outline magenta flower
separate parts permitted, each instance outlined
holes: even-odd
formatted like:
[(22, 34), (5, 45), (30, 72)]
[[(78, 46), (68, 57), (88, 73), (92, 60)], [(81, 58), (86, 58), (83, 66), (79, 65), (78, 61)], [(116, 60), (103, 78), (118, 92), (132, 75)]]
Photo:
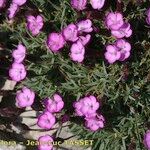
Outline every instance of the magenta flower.
[(127, 38), (131, 36), (132, 35), (132, 31), (130, 27), (130, 24), (129, 23), (125, 23), (117, 30), (111, 30), (111, 33), (114, 37), (119, 38), (127, 37)]
[(92, 5), (93, 9), (98, 9), (99, 10), (104, 6), (105, 0), (90, 0), (90, 4)]
[(92, 21), (88, 19), (84, 20), (83, 20), (77, 23), (78, 30), (80, 33), (84, 32), (89, 33), (93, 31), (92, 25)]
[(17, 4), (19, 6), (21, 6), (26, 3), (27, 0), (12, 0), (12, 3)]
[(39, 34), (41, 29), (42, 29), (43, 25), (44, 25), (42, 16), (39, 15), (35, 17), (30, 15), (30, 16), (27, 17), (27, 26), (29, 30), (32, 34), (34, 36), (38, 35)]
[(106, 50), (105, 54), (104, 54), (107, 61), (111, 64), (118, 60), (120, 58), (121, 54), (118, 50), (118, 48), (114, 45), (108, 45), (107, 47), (106, 45)]
[(92, 117), (96, 115), (96, 111), (98, 110), (99, 106), (99, 104), (94, 96), (90, 96), (86, 97), (82, 99), (81, 99), (78, 101), (74, 103), (74, 106), (76, 114), (79, 116), (91, 117), (92, 115)]
[(49, 34), (47, 41), (47, 45), (50, 50), (54, 52), (58, 52), (60, 49), (64, 47), (65, 43), (64, 36), (63, 38), (62, 34), (56, 33), (53, 33)]
[(9, 8), (8, 11), (8, 17), (9, 19), (13, 19), (18, 11), (19, 10), (19, 6), (17, 4), (13, 3), (12, 3)]
[(42, 113), (38, 118), (38, 120), (37, 125), (42, 128), (45, 129), (51, 129), (55, 123), (56, 121), (56, 120), (55, 116), (51, 113), (47, 111), (45, 111), (44, 113), (43, 111), (43, 115)]
[(5, 7), (6, 1), (7, 0), (0, 0), (0, 9)]
[(119, 60), (122, 61), (123, 61), (129, 57), (130, 55), (131, 46), (130, 43), (129, 44), (126, 40), (122, 39), (118, 39), (115, 44), (118, 49), (118, 50), (121, 54)]
[(16, 99), (16, 106), (20, 108), (22, 108), (30, 106), (33, 104), (35, 97), (35, 93), (33, 91), (26, 87), (23, 87), (22, 90), (18, 91), (17, 90)]
[(82, 111), (82, 107), (84, 103), (84, 99), (80, 99), (78, 102), (74, 102), (73, 105), (74, 109), (75, 107), (75, 112), (77, 116), (84, 116), (84, 113)]
[(73, 24), (69, 24), (63, 31), (62, 33), (63, 33), (64, 38), (66, 41), (70, 41), (74, 42), (78, 40), (78, 33), (77, 26)]
[(84, 118), (86, 119), (85, 126), (92, 131), (98, 131), (96, 130), (100, 129), (104, 128), (104, 124), (105, 120), (103, 116), (101, 115), (97, 115), (97, 116), (89, 118)]
[(57, 94), (54, 94), (53, 98), (51, 99), (46, 99), (45, 104), (47, 111), (51, 112), (52, 113), (61, 111), (64, 106), (64, 102), (62, 100), (61, 96)]
[(145, 133), (144, 138), (144, 143), (145, 147), (149, 150), (150, 148), (150, 130), (149, 130)]
[(25, 79), (27, 73), (24, 65), (23, 64), (13, 63), (12, 66), (9, 71), (9, 75), (11, 78), (13, 80), (18, 82), (24, 79)]
[(64, 123), (70, 120), (70, 119), (69, 115), (65, 114), (64, 114), (61, 119), (61, 122)]
[(83, 10), (84, 10), (87, 4), (87, 0), (71, 0), (71, 4), (73, 8), (77, 9), (78, 11)]
[(70, 56), (72, 60), (78, 62), (82, 62), (84, 59), (85, 49), (81, 42), (79, 41), (75, 42), (77, 43), (72, 44), (71, 49), (71, 51)]
[(146, 12), (147, 17), (146, 20), (147, 24), (149, 24), (150, 26), (150, 7)]
[(26, 53), (26, 48), (21, 44), (20, 44), (16, 47), (18, 48), (14, 50), (12, 54), (13, 58), (14, 58), (14, 62), (19, 63), (20, 63), (25, 59)]
[(105, 23), (107, 27), (108, 28), (112, 30), (118, 30), (124, 23), (122, 14), (117, 12), (112, 12), (108, 13), (107, 17), (106, 15)]
[(84, 47), (87, 43), (88, 45), (89, 40), (90, 42), (91, 36), (92, 35), (88, 34), (85, 36), (79, 36), (79, 40), (82, 44)]
[(39, 136), (38, 143), (39, 141), (38, 150), (52, 150), (53, 148), (53, 142), (52, 144), (53, 140), (52, 137), (49, 135), (45, 135), (40, 137)]

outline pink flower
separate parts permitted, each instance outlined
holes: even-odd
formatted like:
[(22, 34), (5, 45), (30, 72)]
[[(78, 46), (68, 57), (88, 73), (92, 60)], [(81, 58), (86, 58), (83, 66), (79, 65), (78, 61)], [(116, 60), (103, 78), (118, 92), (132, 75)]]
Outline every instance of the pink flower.
[(63, 102), (61, 97), (59, 96), (61, 95), (55, 94), (54, 95), (52, 99), (46, 99), (45, 104), (47, 111), (51, 112), (52, 113), (61, 111), (64, 106), (64, 102)]
[(27, 26), (29, 30), (32, 34), (34, 36), (38, 35), (39, 34), (41, 29), (42, 29), (43, 25), (44, 25), (42, 16), (39, 15), (35, 17), (30, 15), (30, 16), (27, 17)]
[(122, 39), (118, 39), (115, 44), (118, 49), (118, 50), (121, 54), (119, 60), (122, 61), (123, 61), (129, 57), (130, 55), (131, 46), (130, 43), (129, 44), (126, 40)]
[(53, 145), (52, 144), (53, 140), (51, 136), (50, 135), (47, 135), (39, 137), (38, 142), (39, 142), (38, 149), (39, 150), (52, 150), (53, 149)]
[(77, 43), (72, 44), (71, 49), (71, 51), (70, 56), (72, 60), (78, 62), (82, 62), (84, 59), (85, 49), (81, 42), (79, 41), (75, 42)]
[(130, 24), (129, 23), (125, 23), (117, 30), (112, 30), (111, 33), (114, 37), (119, 38), (127, 37), (127, 38), (131, 36), (132, 35), (132, 31), (130, 27)]
[(91, 36), (92, 35), (88, 34), (85, 36), (79, 36), (79, 40), (82, 44), (84, 47), (87, 43), (88, 45), (89, 40), (90, 42)]
[(17, 4), (13, 3), (12, 3), (9, 8), (8, 11), (8, 17), (9, 19), (13, 19), (14, 18), (16, 14), (19, 9), (19, 6)]
[(5, 7), (6, 1), (7, 0), (0, 0), (0, 9)]
[(150, 7), (146, 12), (147, 17), (146, 20), (147, 24), (149, 24), (150, 26)]
[(47, 41), (47, 45), (51, 51), (56, 52), (57, 52), (62, 48), (64, 47), (65, 43), (65, 41), (62, 35), (63, 34), (56, 33), (53, 33), (49, 34)]
[(19, 6), (21, 6), (26, 3), (27, 0), (12, 0), (12, 3), (17, 4)]
[(15, 62), (17, 63), (21, 63), (25, 58), (26, 54), (26, 48), (21, 44), (20, 44), (16, 47), (18, 48), (14, 50), (12, 54), (13, 57)]
[(51, 129), (55, 123), (56, 121), (56, 120), (54, 115), (47, 111), (46, 111), (38, 117), (38, 120), (37, 125), (42, 128), (45, 129)]
[(84, 113), (82, 112), (82, 108), (84, 100), (85, 99), (81, 99), (77, 102), (74, 102), (73, 105), (74, 109), (75, 107), (75, 112), (77, 116), (84, 116)]
[(103, 116), (101, 115), (96, 115), (98, 116), (88, 118), (84, 118), (86, 119), (85, 126), (92, 131), (98, 131), (96, 130), (100, 129), (104, 128), (104, 124), (105, 120)]
[(144, 138), (144, 143), (145, 147), (149, 150), (150, 148), (150, 130), (149, 130), (145, 133)]
[(91, 20), (87, 19), (85, 20), (83, 20), (77, 23), (78, 30), (80, 33), (85, 32), (89, 33), (93, 31), (92, 24)]
[(13, 80), (18, 82), (24, 79), (25, 79), (27, 73), (24, 65), (23, 64), (13, 63), (11, 69), (9, 71), (9, 75), (11, 78)]
[(35, 97), (35, 93), (33, 91), (26, 87), (23, 87), (22, 90), (18, 91), (16, 97), (16, 106), (21, 108), (31, 106), (33, 104)]
[(90, 0), (90, 4), (92, 5), (93, 9), (98, 9), (99, 10), (104, 6), (105, 0)]
[(96, 111), (98, 110), (99, 106), (99, 104), (94, 96), (90, 96), (86, 97), (82, 99), (81, 99), (78, 101), (74, 103), (74, 106), (76, 114), (79, 116), (91, 117), (92, 115), (92, 117), (96, 115)]
[(106, 45), (106, 50), (105, 54), (104, 54), (107, 61), (111, 64), (118, 60), (120, 58), (121, 54), (118, 50), (118, 48), (114, 45), (108, 45), (107, 47)]
[(124, 23), (122, 14), (117, 12), (112, 12), (108, 13), (108, 15), (106, 17), (105, 22), (107, 27), (112, 30), (118, 30)]
[(78, 34), (77, 36), (78, 33), (77, 26), (73, 24), (69, 24), (63, 31), (63, 34), (64, 38), (66, 41), (70, 41), (74, 42), (78, 40), (78, 36), (77, 38)]
[(87, 4), (87, 0), (71, 0), (71, 4), (73, 8), (77, 9), (78, 11), (83, 10), (84, 10)]

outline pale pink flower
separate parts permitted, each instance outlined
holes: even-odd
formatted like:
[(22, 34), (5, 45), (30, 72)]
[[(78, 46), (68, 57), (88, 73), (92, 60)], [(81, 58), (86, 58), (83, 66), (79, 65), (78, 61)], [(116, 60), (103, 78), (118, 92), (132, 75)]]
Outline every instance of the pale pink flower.
[(81, 42), (79, 41), (75, 42), (77, 43), (72, 44), (71, 48), (70, 52), (71, 50), (70, 56), (72, 60), (78, 62), (82, 62), (84, 59), (85, 49)]
[(149, 130), (145, 133), (144, 138), (144, 144), (147, 149), (150, 150), (150, 130)]
[(71, 4), (73, 8), (77, 9), (78, 11), (83, 10), (85, 9), (87, 4), (87, 0), (71, 0)]
[(12, 3), (8, 9), (8, 17), (9, 19), (13, 19), (18, 11), (19, 10), (19, 6), (17, 4), (13, 3)]
[(83, 32), (89, 33), (93, 31), (92, 25), (92, 21), (89, 19), (85, 19), (87, 20), (83, 20), (77, 23), (78, 31), (78, 32), (82, 33)]
[(6, 3), (6, 0), (0, 0), (0, 9), (5, 7)]
[(104, 124), (105, 120), (103, 116), (101, 115), (97, 115), (97, 116), (86, 118), (84, 119), (86, 119), (85, 126), (92, 131), (98, 131), (96, 130), (100, 129), (104, 128)]
[(27, 0), (12, 0), (12, 3), (17, 4), (19, 6), (21, 6), (26, 3)]
[(111, 30), (111, 34), (115, 37), (117, 38), (121, 38), (126, 37), (127, 38), (131, 36), (132, 35), (132, 31), (130, 27), (130, 24), (129, 23), (125, 23), (117, 30)]
[(27, 73), (24, 65), (23, 64), (13, 63), (12, 66), (9, 71), (9, 75), (11, 78), (13, 80), (18, 82), (24, 79), (25, 79)]
[(119, 59), (121, 55), (121, 54), (118, 50), (118, 48), (114, 45), (108, 45), (107, 47), (106, 45), (106, 50), (105, 54), (104, 54), (107, 61), (111, 64), (118, 60), (119, 60)]
[(121, 54), (119, 60), (122, 61), (123, 61), (129, 57), (130, 55), (131, 46), (130, 43), (129, 44), (126, 40), (122, 39), (118, 39), (115, 44), (118, 49), (118, 50)]
[(146, 12), (147, 17), (146, 20), (147, 24), (149, 24), (150, 26), (150, 7)]
[(30, 89), (26, 87), (23, 87), (22, 90), (18, 91), (17, 90), (16, 99), (16, 106), (22, 108), (30, 106), (33, 104), (35, 97), (35, 93)]
[(63, 33), (64, 38), (66, 41), (70, 41), (74, 42), (78, 40), (78, 33), (77, 26), (76, 25), (72, 23), (73, 24), (69, 24), (66, 28), (64, 28), (62, 33)]
[(38, 118), (38, 120), (37, 125), (42, 128), (45, 129), (51, 129), (54, 125), (56, 121), (56, 120), (55, 116), (51, 113), (47, 111), (45, 111), (44, 113), (43, 111), (43, 115), (42, 113)]
[(30, 16), (27, 17), (27, 26), (29, 30), (32, 34), (34, 36), (38, 35), (40, 32), (40, 31), (43, 27), (44, 23), (43, 24), (44, 20), (43, 22), (43, 17), (39, 15), (35, 17), (35, 16), (30, 15)]
[(39, 141), (38, 150), (53, 150), (53, 145), (52, 141), (53, 143), (53, 138), (49, 135), (45, 135), (40, 137), (39, 136), (38, 143)]
[(118, 30), (124, 23), (122, 14), (118, 12), (111, 12), (107, 14), (105, 21), (105, 23), (108, 29), (114, 30)]
[(52, 99), (49, 98), (45, 100), (45, 104), (47, 111), (51, 112), (52, 113), (61, 111), (64, 106), (64, 103), (61, 96), (57, 94), (54, 94)]
[(91, 36), (92, 35), (88, 34), (85, 36), (79, 36), (79, 40), (82, 44), (84, 47), (87, 43), (88, 45), (89, 40), (90, 42)]
[(20, 43), (17, 47), (17, 49), (15, 49), (12, 53), (13, 59), (14, 57), (14, 62), (19, 63), (21, 63), (25, 58), (26, 54), (26, 50), (25, 46), (24, 46), (21, 44)]
[(100, 105), (99, 104), (94, 96), (89, 96), (84, 98), (79, 100), (80, 101), (75, 102), (73, 106), (74, 106), (76, 114), (79, 116), (92, 117), (96, 115), (96, 111), (97, 111)]
[(105, 0), (90, 0), (90, 4), (92, 5), (93, 9), (98, 9), (99, 10), (104, 6)]
[(64, 47), (65, 43), (64, 36), (63, 38), (62, 34), (58, 33), (53, 33), (49, 34), (47, 41), (47, 45), (50, 50), (54, 52), (58, 52), (60, 49)]

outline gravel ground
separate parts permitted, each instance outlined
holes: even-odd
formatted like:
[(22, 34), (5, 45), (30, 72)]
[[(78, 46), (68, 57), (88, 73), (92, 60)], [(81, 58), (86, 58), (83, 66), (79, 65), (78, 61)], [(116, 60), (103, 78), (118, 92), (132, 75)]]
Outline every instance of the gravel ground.
[[(41, 132), (39, 127), (36, 125), (37, 119), (36, 120), (37, 115), (38, 115), (36, 111), (32, 110), (32, 108), (27, 108), (25, 112), (20, 115), (20, 119), (21, 123), (25, 124), (34, 130), (28, 132), (24, 132), (20, 127), (17, 127), (12, 125), (12, 129), (14, 130), (15, 134), (22, 136), (21, 138), (27, 139), (36, 140), (42, 135), (48, 134), (51, 135), (57, 130), (53, 130), (46, 132)], [(6, 144), (2, 144), (3, 139), (5, 141), (9, 141), (9, 134), (6, 136), (3, 131), (3, 135), (2, 133), (0, 133), (0, 150), (33, 150), (37, 148), (33, 147), (25, 147), (24, 145), (18, 144), (14, 146), (9, 146)], [(8, 91), (9, 91), (13, 90), (16, 84), (16, 82), (10, 80), (6, 80), (6, 81), (1, 82), (0, 86), (1, 90)], [(61, 145), (59, 149), (58, 147), (57, 150), (91, 150), (91, 148), (87, 148), (89, 149), (83, 147), (71, 145), (69, 144), (65, 144), (65, 143)], [(68, 126), (66, 126), (70, 123), (68, 121), (67, 125), (66, 123), (62, 126), (64, 126), (60, 132), (59, 135), (60, 138), (67, 138), (73, 136), (73, 135), (70, 131)], [(77, 139), (77, 137), (73, 137), (68, 140), (76, 141)], [(1, 102), (3, 97), (4, 96), (0, 95), (0, 104)], [(58, 128), (58, 124), (56, 124), (54, 128)], [(0, 126), (0, 131), (1, 131), (1, 127)], [(17, 138), (19, 138), (18, 136)]]

